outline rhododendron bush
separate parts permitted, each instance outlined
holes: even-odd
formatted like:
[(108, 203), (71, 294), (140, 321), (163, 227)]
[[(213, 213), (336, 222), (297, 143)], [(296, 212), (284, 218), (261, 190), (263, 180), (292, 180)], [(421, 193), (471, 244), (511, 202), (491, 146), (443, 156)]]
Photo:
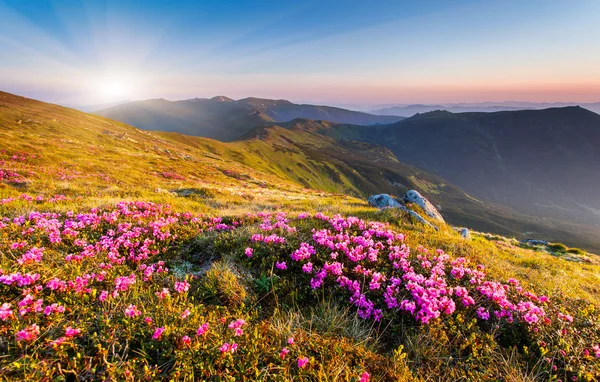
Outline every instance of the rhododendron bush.
[[(87, 379), (128, 379), (178, 378), (193, 374), (198, 380), (221, 375), (247, 380), (300, 376), (316, 378), (335, 357), (327, 354), (343, 351), (347, 367), (342, 370), (345, 378), (357, 380), (407, 380), (401, 347), (407, 334), (421, 332), (431, 337), (443, 330), (450, 351), (465, 358), (451, 362), (488, 362), (476, 357), (490, 351), (518, 351), (523, 363), (535, 362), (543, 378), (589, 378), (599, 372), (598, 314), (591, 306), (567, 312), (560, 304), (521, 285), (517, 279), (495, 280), (487, 276), (483, 265), (433, 249), (409, 246), (409, 238), (385, 224), (349, 217), (301, 214), (292, 218), (282, 213), (249, 215), (238, 217), (212, 217), (172, 211), (168, 206), (143, 202), (121, 202), (114, 206), (58, 213), (42, 211), (21, 215), (8, 209), (15, 199), (3, 199), (6, 213), (0, 220), (0, 321), (1, 377), (16, 379), (77, 376)], [(345, 338), (326, 339), (300, 329), (285, 334), (269, 323), (270, 313), (286, 306), (311, 307), (326, 295), (348, 307), (383, 339), (379, 352), (350, 344)], [(204, 298), (205, 267), (222, 255), (232, 256), (247, 274), (244, 287), (251, 289), (243, 304), (231, 305)], [(176, 270), (182, 261), (195, 262), (200, 270)], [(463, 375), (482, 378), (478, 371), (476, 366)], [(21, 198), (35, 204), (36, 197)], [(60, 204), (63, 198), (46, 198)]]

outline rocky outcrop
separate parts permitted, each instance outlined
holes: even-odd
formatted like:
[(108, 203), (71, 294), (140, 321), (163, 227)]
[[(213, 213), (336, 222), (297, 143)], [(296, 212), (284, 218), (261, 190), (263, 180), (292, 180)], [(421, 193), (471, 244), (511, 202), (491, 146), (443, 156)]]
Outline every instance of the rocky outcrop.
[(403, 199), (404, 203), (410, 203), (418, 205), (428, 216), (436, 220), (441, 222), (445, 222), (442, 216), (434, 206), (424, 197), (416, 190), (410, 190), (404, 195)]
[(380, 209), (387, 208), (397, 208), (404, 207), (398, 201), (387, 194), (379, 194), (377, 195), (371, 195), (368, 199), (368, 203), (372, 206)]

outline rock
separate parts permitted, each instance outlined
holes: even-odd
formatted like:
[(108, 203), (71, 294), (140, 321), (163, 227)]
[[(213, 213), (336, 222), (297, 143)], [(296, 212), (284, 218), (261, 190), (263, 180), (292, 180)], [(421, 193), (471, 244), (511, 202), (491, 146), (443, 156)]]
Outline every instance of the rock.
[(380, 209), (385, 208), (397, 208), (404, 207), (398, 201), (387, 194), (379, 194), (377, 195), (373, 195), (369, 196), (368, 201), (369, 205)]
[(471, 235), (469, 229), (465, 228), (463, 228), (460, 230), (460, 234), (461, 238), (468, 240), (472, 239), (471, 238)]
[(406, 203), (412, 203), (417, 205), (430, 217), (441, 222), (445, 222), (442, 216), (432, 204), (417, 191), (411, 190), (404, 195), (403, 200)]
[(375, 195), (371, 195), (368, 199), (369, 205), (380, 209), (391, 208), (395, 208), (407, 213), (416, 220), (425, 225), (429, 226), (437, 231), (439, 228), (432, 224), (416, 212), (409, 209), (393, 198), (387, 194), (379, 194)]
[(411, 216), (423, 224), (432, 228), (437, 231), (440, 229), (436, 226), (432, 224), (425, 219), (416, 212), (409, 209), (403, 206), (399, 207), (399, 208), (406, 212), (408, 212), (410, 216)]

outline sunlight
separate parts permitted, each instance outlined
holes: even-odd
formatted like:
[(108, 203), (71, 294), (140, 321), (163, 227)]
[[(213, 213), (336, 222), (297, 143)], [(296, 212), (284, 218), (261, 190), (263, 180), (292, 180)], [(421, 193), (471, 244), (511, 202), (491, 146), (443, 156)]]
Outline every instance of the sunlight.
[(133, 80), (124, 77), (114, 76), (109, 76), (95, 81), (92, 87), (98, 98), (104, 101), (121, 101), (131, 99), (134, 93), (135, 88)]

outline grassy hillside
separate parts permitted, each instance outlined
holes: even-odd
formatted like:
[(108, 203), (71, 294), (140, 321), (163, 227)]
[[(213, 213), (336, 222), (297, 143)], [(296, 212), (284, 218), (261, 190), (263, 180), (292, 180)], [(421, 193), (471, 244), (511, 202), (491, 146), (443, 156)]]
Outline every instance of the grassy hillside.
[[(353, 143), (336, 149), (312, 130), (321, 127), (304, 123), (265, 127), (243, 141), (228, 144), (176, 134), (145, 132), (107, 119), (2, 93), (0, 97), (1, 184), (0, 189), (0, 343), (0, 378), (9, 380), (74, 379), (155, 380), (302, 380), (395, 381), (432, 380), (593, 380), (600, 376), (600, 299), (600, 264), (595, 256), (557, 246), (550, 248), (522, 247), (515, 240), (475, 233), (472, 240), (464, 240), (450, 227), (442, 224), (437, 232), (414, 222), (398, 211), (378, 211), (367, 206), (363, 199), (344, 195), (375, 181), (368, 176), (379, 162), (407, 182), (429, 187), (430, 194), (450, 198), (456, 190), (433, 181), (427, 174), (403, 165), (390, 166), (396, 159), (380, 147)], [(344, 167), (366, 155), (375, 160), (357, 167), (356, 174)], [(331, 176), (323, 176), (325, 166), (331, 166)]]

